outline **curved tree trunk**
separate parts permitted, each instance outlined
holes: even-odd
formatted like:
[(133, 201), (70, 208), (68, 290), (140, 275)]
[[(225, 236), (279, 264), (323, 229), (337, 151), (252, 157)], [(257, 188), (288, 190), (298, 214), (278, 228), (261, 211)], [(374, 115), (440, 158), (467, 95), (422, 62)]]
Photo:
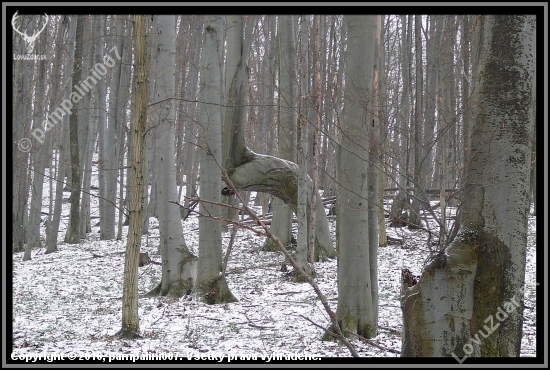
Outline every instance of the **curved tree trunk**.
[(454, 356), (460, 363), (469, 356), (519, 357), (522, 333), (527, 221), (529, 201), (528, 197), (531, 141), (534, 119), (531, 107), (534, 102), (533, 89), (536, 53), (535, 16), (479, 16), (473, 38), (478, 40), (477, 57), (479, 62), (473, 97), (472, 133), (463, 190), (465, 194), (458, 217), (459, 231), (453, 242), (426, 266), (418, 283), (405, 289), (402, 298), (404, 320), (402, 356)]
[[(228, 176), (238, 190), (267, 192), (282, 200), (286, 204), (295, 212), (297, 211), (297, 200), (299, 172), (299, 168), (294, 162), (271, 156), (257, 154), (251, 151), (246, 145), (244, 136), (243, 107), (238, 104), (226, 111), (225, 123), (223, 129), (223, 164)], [(320, 249), (319, 254), (330, 257), (335, 256), (335, 250), (329, 233), (328, 222), (319, 194), (317, 198), (316, 221), (316, 241)], [(242, 59), (238, 66), (229, 91), (228, 101), (243, 101), (244, 91), (244, 85), (241, 81), (244, 76), (244, 62), (248, 48), (243, 45), (244, 52), (240, 54)], [(222, 195), (231, 195), (230, 189), (226, 188), (222, 190)], [(311, 179), (308, 178), (308, 186), (312, 186)]]

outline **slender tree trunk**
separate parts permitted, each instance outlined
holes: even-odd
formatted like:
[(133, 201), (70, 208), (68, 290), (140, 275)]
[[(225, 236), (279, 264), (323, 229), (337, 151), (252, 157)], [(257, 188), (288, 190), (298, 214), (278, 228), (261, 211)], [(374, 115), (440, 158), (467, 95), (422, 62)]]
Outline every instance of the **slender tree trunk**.
[[(296, 127), (297, 123), (296, 110), (296, 93), (295, 52), (294, 21), (292, 16), (288, 15), (283, 15), (278, 17), (278, 39), (279, 61), (279, 117), (278, 134), (279, 154), (280, 158), (295, 162), (296, 160)], [(285, 204), (280, 199), (274, 200), (273, 218), (271, 226), (271, 232), (286, 246), (297, 243), (292, 234), (292, 209)], [(266, 250), (278, 250), (278, 246), (269, 238), (266, 239)]]
[[(308, 225), (308, 199), (311, 199), (311, 191), (308, 187), (307, 162), (307, 154), (309, 151), (309, 125), (307, 121), (307, 117), (308, 75), (307, 71), (308, 61), (308, 45), (307, 41), (309, 36), (308, 17), (302, 14), (300, 27), (299, 80), (300, 82), (298, 100), (299, 105), (298, 114), (298, 140), (297, 147), (298, 155), (297, 159), (300, 167), (300, 175), (298, 181), (298, 197), (297, 214), (298, 227), (296, 257), (296, 262), (309, 276), (313, 276), (314, 270), (308, 259), (308, 245), (310, 241), (308, 237), (309, 230)], [(302, 281), (301, 275), (295, 273), (293, 281)]]
[(320, 60), (321, 56), (320, 33), (320, 24), (321, 22), (320, 15), (314, 15), (314, 27), (313, 32), (314, 36), (313, 47), (313, 69), (314, 81), (312, 90), (314, 102), (314, 111), (315, 117), (312, 135), (311, 150), (311, 170), (312, 186), (310, 206), (310, 212), (308, 226), (309, 245), (308, 252), (308, 258), (309, 262), (314, 262), (315, 258), (315, 231), (318, 189), (319, 169), (319, 139), (320, 135), (322, 99), (321, 92), (321, 71)]
[(415, 54), (416, 59), (415, 106), (414, 135), (413, 146), (414, 144), (414, 196), (412, 202), (411, 211), (409, 217), (409, 228), (417, 228), (422, 226), (420, 214), (421, 204), (421, 200), (427, 202), (424, 189), (423, 182), (421, 178), (421, 171), (422, 161), (424, 157), (422, 154), (422, 136), (423, 116), (422, 112), (423, 106), (422, 101), (423, 81), (422, 54), (421, 15), (415, 15), (415, 45), (416, 49)]
[[(100, 235), (101, 239), (108, 240), (115, 239), (116, 235), (115, 231), (116, 197), (116, 180), (118, 173), (115, 149), (116, 145), (116, 128), (119, 123), (118, 106), (123, 104), (122, 99), (120, 99), (119, 92), (122, 65), (117, 59), (112, 72), (109, 97), (109, 108), (106, 131), (103, 164), (105, 171), (105, 183), (99, 185), (105, 188), (104, 194), (105, 198), (104, 207), (104, 217), (100, 224)], [(123, 37), (121, 36), (123, 31), (122, 20), (119, 16), (115, 16), (111, 25), (112, 36), (110, 36), (111, 43), (119, 53), (123, 52)]]
[(399, 150), (399, 163), (398, 182), (399, 192), (397, 197), (392, 205), (392, 212), (393, 218), (402, 221), (408, 221), (408, 217), (405, 212), (410, 209), (409, 202), (409, 197), (406, 190), (408, 173), (408, 144), (410, 132), (409, 130), (410, 110), (410, 49), (411, 19), (407, 20), (406, 15), (401, 15), (402, 39), (401, 54), (403, 68), (402, 69), (403, 87), (402, 102), (399, 109), (398, 119), (400, 123), (399, 126), (400, 133)]
[[(71, 99), (74, 105), (72, 113), (69, 120), (70, 147), (72, 176), (71, 177), (71, 206), (69, 224), (65, 238), (65, 243), (76, 244), (80, 243), (80, 193), (81, 179), (79, 153), (78, 130), (78, 117), (80, 113), (77, 108), (78, 101), (83, 97), (74, 91), (71, 94)], [(81, 63), (82, 58), (84, 23), (84, 16), (80, 15), (76, 19), (77, 24), (76, 35), (75, 63), (73, 74), (73, 83), (77, 84), (81, 81), (82, 71)]]
[[(61, 137), (59, 145), (58, 158), (58, 166), (56, 182), (55, 199), (55, 203), (52, 220), (48, 227), (46, 243), (47, 248), (45, 253), (52, 253), (57, 251), (57, 243), (60, 221), (63, 198), (63, 192), (65, 175), (67, 167), (63, 165), (62, 161), (65, 156), (67, 151), (69, 131), (69, 115), (64, 114), (60, 123)], [(69, 48), (68, 55), (64, 68), (64, 84), (65, 88), (62, 96), (63, 100), (70, 99), (70, 95), (72, 88), (72, 73), (74, 64), (73, 60), (74, 54), (74, 48)], [(72, 22), (67, 15), (63, 21), (68, 24), (64, 27), (68, 27), (68, 40), (69, 45), (74, 44), (76, 33), (76, 22), (73, 18)]]
[(372, 305), (374, 313), (374, 320), (376, 324), (378, 320), (378, 251), (379, 241), (378, 218), (378, 210), (383, 205), (378, 203), (379, 195), (379, 170), (381, 166), (380, 153), (380, 140), (379, 136), (380, 130), (378, 93), (380, 50), (381, 16), (376, 16), (376, 29), (374, 51), (373, 71), (371, 99), (371, 108), (369, 123), (372, 125), (369, 127), (370, 135), (370, 141), (368, 145), (369, 151), (369, 160), (367, 177), (368, 197), (368, 232), (369, 254), (369, 264), (371, 287)]
[[(45, 130), (46, 132), (42, 143), (36, 146), (33, 151), (31, 158), (33, 163), (33, 180), (31, 186), (31, 203), (27, 232), (27, 242), (24, 255), (23, 260), (31, 260), (31, 249), (41, 247), (40, 232), (41, 214), (42, 208), (44, 175), (46, 164), (46, 159), (52, 155), (48, 153), (50, 151), (52, 130), (48, 130), (49, 122), (45, 92), (45, 81), (47, 77), (47, 73), (46, 69), (47, 63), (44, 61), (36, 61), (37, 65), (36, 80), (36, 86), (34, 102), (33, 122), (34, 130)], [(46, 33), (42, 33), (39, 42), (37, 50), (38, 54), (45, 54), (46, 37)], [(55, 92), (50, 91), (51, 97)]]
[(132, 124), (132, 145), (131, 172), (133, 189), (129, 207), (129, 226), (125, 260), (123, 292), (122, 327), (119, 334), (124, 337), (133, 338), (137, 336), (139, 332), (138, 299), (138, 274), (139, 253), (141, 242), (141, 237), (144, 176), (143, 170), (144, 160), (144, 141), (147, 104), (147, 80), (146, 61), (147, 55), (145, 19), (145, 15), (134, 15), (134, 22), (135, 71), (134, 69), (135, 88), (134, 120)]
[(384, 188), (388, 174), (386, 169), (385, 148), (388, 142), (387, 107), (388, 102), (387, 95), (386, 76), (385, 42), (385, 31), (384, 22), (385, 16), (381, 15), (380, 23), (381, 29), (379, 32), (380, 36), (380, 41), (378, 46), (379, 52), (379, 59), (375, 60), (378, 65), (378, 111), (377, 109), (380, 130), (379, 133), (379, 156), (380, 154), (379, 163), (378, 188), (377, 216), (378, 220), (378, 246), (383, 247), (387, 247), (387, 239), (385, 219), (384, 198)]

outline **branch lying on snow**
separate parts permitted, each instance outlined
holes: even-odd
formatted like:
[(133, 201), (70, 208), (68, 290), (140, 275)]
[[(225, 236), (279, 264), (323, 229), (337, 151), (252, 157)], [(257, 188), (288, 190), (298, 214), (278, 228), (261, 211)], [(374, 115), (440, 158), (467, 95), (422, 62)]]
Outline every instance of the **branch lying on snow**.
[(366, 343), (371, 345), (377, 348), (382, 350), (387, 351), (398, 354), (400, 354), (400, 351), (394, 350), (396, 349), (386, 348), (375, 342), (371, 340), (365, 338), (353, 332), (348, 329), (346, 329), (347, 332), (355, 336)]

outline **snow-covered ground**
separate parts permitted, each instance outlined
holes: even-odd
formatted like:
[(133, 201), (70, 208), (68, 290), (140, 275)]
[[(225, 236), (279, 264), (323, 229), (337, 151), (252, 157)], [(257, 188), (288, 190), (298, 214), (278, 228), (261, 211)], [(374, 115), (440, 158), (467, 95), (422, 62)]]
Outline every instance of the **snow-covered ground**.
[[(348, 349), (334, 341), (321, 341), (322, 331), (305, 318), (327, 328), (330, 320), (311, 287), (305, 283), (293, 283), (281, 266), (284, 259), (281, 253), (261, 251), (265, 239), (248, 230), (239, 228), (227, 268), (227, 282), (238, 302), (221, 305), (210, 305), (184, 298), (179, 300), (163, 297), (139, 299), (139, 316), (142, 339), (131, 341), (112, 338), (121, 326), (122, 286), (127, 227), (122, 241), (99, 241), (98, 219), (92, 219), (93, 230), (80, 245), (70, 245), (63, 243), (70, 205), (66, 202), (63, 206), (61, 228), (57, 253), (46, 255), (44, 249), (32, 251), (32, 261), (22, 262), (23, 253), (13, 254), (13, 357), (45, 353), (72, 354), (76, 356), (117, 356), (124, 355), (204, 358), (224, 356), (251, 356), (267, 362), (269, 356), (307, 356), (307, 360), (319, 357), (350, 357)], [(404, 245), (390, 245), (379, 249), (379, 331), (374, 341), (386, 349), (380, 349), (356, 339), (351, 340), (361, 356), (391, 357), (400, 356), (402, 319), (399, 299), (401, 268), (407, 268), (418, 276), (430, 252), (426, 242), (427, 233), (423, 231), (410, 231), (406, 228), (386, 228), (390, 237), (403, 239)], [(536, 356), (536, 306), (535, 285), (536, 217), (530, 217), (529, 222), (523, 341), (521, 355)], [(315, 264), (319, 285), (335, 312), (337, 304), (336, 260)], [(143, 295), (157, 285), (161, 275), (161, 266), (151, 264), (139, 268), (139, 292)], [(153, 260), (160, 261), (158, 223), (155, 218), (150, 218), (150, 235), (142, 237), (142, 252), (148, 252)], [(198, 249), (198, 218), (194, 215), (183, 222), (184, 235), (189, 248), (196, 254)], [(44, 190), (44, 207), (47, 212), (49, 188), (46, 182)], [(92, 216), (98, 216), (97, 199), (92, 197)], [(230, 238), (230, 232), (223, 233), (224, 254)], [(332, 218), (330, 222), (333, 231), (336, 222)], [(44, 224), (41, 233), (45, 239)]]

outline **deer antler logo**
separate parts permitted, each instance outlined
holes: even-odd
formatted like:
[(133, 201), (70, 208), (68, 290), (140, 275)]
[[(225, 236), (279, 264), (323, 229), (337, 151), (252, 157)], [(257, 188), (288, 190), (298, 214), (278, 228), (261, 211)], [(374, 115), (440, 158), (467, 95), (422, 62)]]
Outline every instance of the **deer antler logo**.
[(13, 16), (12, 21), (11, 23), (14, 30), (22, 36), (24, 40), (27, 44), (27, 53), (29, 54), (33, 51), (34, 47), (34, 44), (36, 40), (40, 34), (45, 28), (48, 22), (48, 17), (46, 13), (45, 14), (45, 21), (43, 26), (40, 30), (36, 32), (31, 36), (27, 35), (25, 31), (25, 33), (19, 31), (16, 26), (15, 22), (18, 17), (18, 11), (16, 11), (16, 12)]

